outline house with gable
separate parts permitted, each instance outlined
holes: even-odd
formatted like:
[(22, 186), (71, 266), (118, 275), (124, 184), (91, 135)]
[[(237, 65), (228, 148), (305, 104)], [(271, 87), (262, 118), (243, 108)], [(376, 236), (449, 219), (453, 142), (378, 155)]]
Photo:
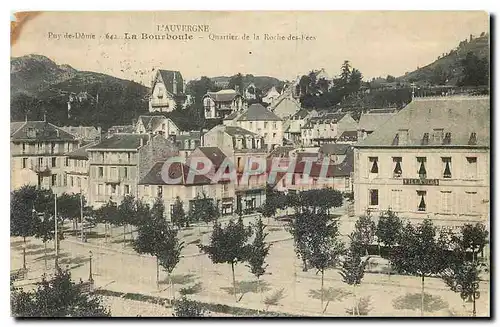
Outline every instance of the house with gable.
[(179, 105), (183, 106), (187, 98), (184, 92), (184, 81), (180, 72), (168, 70), (158, 69), (156, 72), (152, 83), (149, 104), (149, 112), (171, 112)]
[(135, 132), (141, 134), (157, 134), (162, 135), (166, 137), (179, 134), (180, 130), (178, 126), (171, 119), (159, 114), (155, 115), (140, 115), (137, 120)]
[(240, 93), (235, 90), (231, 89), (224, 89), (217, 92), (209, 92), (204, 96), (202, 101), (204, 110), (205, 119), (223, 118), (235, 112), (241, 111), (244, 109), (246, 101), (245, 100)]

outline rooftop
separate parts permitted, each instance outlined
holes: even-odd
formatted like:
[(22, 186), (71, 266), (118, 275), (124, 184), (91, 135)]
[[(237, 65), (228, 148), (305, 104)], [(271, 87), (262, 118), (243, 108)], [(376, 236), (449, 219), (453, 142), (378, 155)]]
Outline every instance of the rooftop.
[(236, 96), (240, 95), (239, 93), (232, 89), (224, 89), (226, 90), (221, 90), (217, 92), (207, 92), (207, 96), (211, 98), (216, 102), (229, 102), (233, 101)]
[(367, 146), (371, 147), (384, 146), (414, 146), (418, 147), (427, 146), (449, 147), (453, 146), (490, 147), (490, 98), (486, 96), (445, 96), (440, 97), (415, 98), (412, 102), (384, 123), (364, 140), (359, 142), (357, 146)]
[(110, 137), (101, 141), (101, 142), (92, 146), (88, 148), (89, 150), (108, 149), (110, 150), (115, 149), (136, 150), (141, 147), (141, 141), (142, 139), (142, 144), (146, 144), (149, 140), (149, 134), (117, 133)]
[(250, 105), (248, 109), (244, 111), (238, 119), (238, 121), (281, 121), (281, 119), (275, 114), (269, 110), (259, 103)]
[(320, 145), (319, 152), (325, 155), (345, 155), (351, 146), (349, 144), (331, 143)]
[(26, 121), (22, 122), (11, 122), (11, 126), (10, 130), (11, 134), (11, 141), (30, 141), (28, 140), (37, 141), (75, 141), (76, 137), (60, 128), (48, 122), (44, 121)]
[(374, 131), (381, 125), (395, 115), (394, 111), (389, 113), (386, 112), (370, 112), (366, 113), (362, 113), (358, 125), (358, 130)]

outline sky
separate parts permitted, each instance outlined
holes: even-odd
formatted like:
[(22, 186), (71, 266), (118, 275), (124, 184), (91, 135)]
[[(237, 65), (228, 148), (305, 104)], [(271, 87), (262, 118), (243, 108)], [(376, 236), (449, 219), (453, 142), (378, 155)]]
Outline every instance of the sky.
[[(352, 66), (360, 70), (365, 80), (374, 77), (390, 75), (398, 76), (430, 63), (443, 53), (448, 52), (471, 34), (476, 35), (489, 30), (489, 17), (486, 12), (478, 11), (404, 11), (374, 11), (274, 12), (149, 12), (45, 12), (26, 21), (23, 25), (18, 38), (11, 47), (11, 56), (16, 57), (29, 54), (45, 55), (59, 64), (70, 64), (74, 69), (100, 72), (150, 85), (154, 69), (159, 68), (180, 71), (186, 80), (207, 76), (233, 75), (237, 73), (272, 76), (285, 80), (291, 80), (314, 69), (324, 68), (329, 76), (337, 75), (344, 60), (349, 60)], [(164, 35), (157, 25), (207, 25), (208, 31), (187, 32), (193, 40), (142, 40), (142, 33)], [(64, 37), (64, 33), (94, 35), (96, 39), (69, 39)], [(264, 40), (264, 35), (285, 37), (285, 40)], [(125, 33), (136, 34), (138, 39), (124, 39)], [(239, 40), (219, 40), (229, 36), (238, 36)], [(291, 35), (309, 40), (287, 40)], [(170, 32), (169, 35), (185, 35), (185, 32)], [(248, 35), (249, 40), (242, 40), (243, 34)], [(260, 36), (259, 40), (254, 39), (254, 34)], [(116, 39), (106, 38), (114, 34)]]

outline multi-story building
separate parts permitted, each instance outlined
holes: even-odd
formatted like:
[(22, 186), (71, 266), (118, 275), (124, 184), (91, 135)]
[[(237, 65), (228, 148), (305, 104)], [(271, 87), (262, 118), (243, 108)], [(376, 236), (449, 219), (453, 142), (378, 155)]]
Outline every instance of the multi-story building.
[(314, 110), (309, 111), (305, 109), (301, 109), (290, 117), (285, 123), (286, 127), (284, 133), (284, 137), (289, 140), (294, 144), (298, 145), (302, 144), (301, 137), (302, 131), (302, 127), (305, 125), (309, 118), (317, 116), (317, 112)]
[(89, 161), (89, 187), (88, 196), (90, 204), (97, 207), (109, 201), (120, 203), (125, 195), (131, 195), (137, 197), (138, 194), (137, 185), (140, 179), (145, 176), (154, 164), (160, 160), (164, 160), (171, 156), (178, 156), (178, 151), (171, 140), (167, 139), (160, 135), (155, 136), (147, 134), (127, 134), (116, 134), (87, 149)]
[(267, 145), (263, 141), (263, 137), (257, 134), (239, 127), (235, 126), (218, 125), (203, 135), (203, 145), (207, 147), (219, 147), (225, 155), (233, 160), (233, 165), (236, 170), (237, 179), (235, 187), (236, 199), (236, 209), (250, 212), (261, 206), (265, 200), (265, 190), (267, 178), (266, 167), (253, 167), (253, 162), (259, 161), (266, 162), (267, 152)]
[(429, 217), (439, 225), (457, 226), (467, 222), (486, 220), (489, 212), (490, 190), (489, 185), (490, 173), (490, 98), (485, 96), (464, 96), (446, 97), (416, 98), (409, 104), (355, 146), (355, 166), (354, 177), (355, 213), (360, 216), (368, 211), (375, 215), (390, 208), (404, 218), (421, 220)]
[(25, 121), (23, 122), (12, 122), (10, 127), (11, 147), (11, 189), (16, 189), (26, 184), (38, 186), (44, 188), (51, 189), (58, 194), (64, 192), (67, 183), (66, 179), (65, 168), (68, 164), (65, 153), (69, 152), (78, 147), (78, 141), (75, 136), (52, 124), (46, 121)]
[(337, 140), (342, 133), (347, 130), (356, 130), (357, 126), (357, 122), (352, 117), (349, 113), (326, 113), (318, 116), (311, 117), (301, 129), (301, 137), (303, 145), (307, 146), (318, 145), (325, 143), (331, 143)]
[(279, 117), (284, 120), (286, 120), (301, 111), (301, 106), (299, 102), (290, 96), (286, 97), (283, 97), (271, 104), (268, 108)]
[(162, 115), (140, 115), (137, 121), (136, 126), (136, 133), (143, 134), (149, 134), (151, 133), (155, 135), (158, 134), (168, 137), (172, 135), (180, 134), (180, 129), (171, 119), (166, 117)]
[(201, 133), (198, 131), (192, 131), (188, 132), (184, 132), (178, 135), (176, 135), (174, 140), (176, 145), (179, 150), (179, 154), (181, 157), (188, 158), (193, 151), (201, 145)]
[(83, 146), (66, 154), (67, 157), (66, 174), (67, 185), (66, 190), (67, 193), (82, 193), (88, 200), (89, 180), (89, 161), (87, 149), (97, 143), (89, 143)]
[(60, 128), (62, 129), (69, 133), (73, 135), (79, 140), (86, 142), (93, 142), (99, 140), (101, 137), (101, 127), (87, 126), (65, 126)]
[[(208, 174), (200, 175), (194, 173), (189, 164), (189, 159), (201, 156), (208, 158), (213, 164), (215, 171), (226, 157), (219, 148), (208, 148), (200, 147), (191, 154), (186, 163), (175, 162), (165, 167), (165, 161), (160, 161), (154, 164), (147, 174), (140, 179), (139, 186), (139, 196), (146, 202), (151, 203), (158, 197), (163, 200), (166, 211), (166, 218), (171, 219), (173, 207), (178, 196), (183, 203), (185, 212), (188, 213), (190, 208), (193, 206), (196, 200), (205, 197), (214, 202), (219, 208), (222, 215), (233, 214), (234, 188), (235, 185), (226, 180), (218, 180), (216, 183)], [(162, 176), (168, 168), (167, 172), (172, 181), (167, 181)], [(189, 177), (189, 173), (193, 174), (192, 178)]]
[(152, 84), (149, 105), (149, 112), (172, 112), (176, 107), (178, 105), (184, 106), (187, 97), (184, 93), (184, 79), (179, 71), (164, 70), (160, 69), (156, 71)]
[(220, 118), (224, 118), (234, 112), (241, 111), (245, 108), (245, 101), (241, 94), (235, 90), (231, 89), (225, 89), (217, 92), (208, 92), (203, 98), (203, 104), (205, 116), (206, 119)]
[(251, 104), (248, 108), (235, 118), (231, 120), (225, 119), (223, 123), (232, 126), (237, 126), (262, 136), (264, 141), (270, 151), (275, 147), (283, 145), (283, 121), (276, 115), (260, 104)]

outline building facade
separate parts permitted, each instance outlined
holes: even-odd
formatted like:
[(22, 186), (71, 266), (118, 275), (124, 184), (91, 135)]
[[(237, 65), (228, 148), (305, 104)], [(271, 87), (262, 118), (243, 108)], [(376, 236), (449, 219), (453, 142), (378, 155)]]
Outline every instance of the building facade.
[(151, 133), (155, 135), (159, 134), (167, 137), (178, 134), (180, 133), (180, 129), (171, 119), (161, 115), (141, 115), (138, 119), (136, 124), (136, 128), (135, 132), (141, 134), (149, 134)]
[(401, 218), (421, 220), (427, 218), (434, 220), (436, 225), (457, 226), (467, 223), (487, 220), (489, 211), (490, 131), (490, 109), (489, 98), (480, 96), (470, 97), (451, 97), (417, 98), (362, 141), (355, 146), (355, 181), (354, 185), (355, 211), (358, 216), (368, 211), (376, 216), (387, 209), (395, 210)]
[(149, 112), (172, 112), (176, 107), (178, 105), (184, 106), (187, 97), (184, 93), (184, 79), (179, 71), (164, 70), (160, 69), (156, 71), (152, 84), (149, 105)]
[(27, 184), (36, 186), (47, 189), (52, 189), (55, 193), (59, 194), (65, 191), (67, 183), (65, 170), (68, 164), (66, 153), (75, 149), (79, 146), (79, 142), (75, 136), (52, 124), (46, 121), (25, 121), (23, 122), (12, 122), (10, 127), (11, 155), (11, 190), (19, 188)]
[(245, 102), (243, 97), (236, 91), (232, 89), (225, 89), (217, 92), (208, 92), (203, 98), (203, 103), (205, 118), (207, 119), (220, 118), (224, 118), (234, 112), (241, 111), (245, 108)]

